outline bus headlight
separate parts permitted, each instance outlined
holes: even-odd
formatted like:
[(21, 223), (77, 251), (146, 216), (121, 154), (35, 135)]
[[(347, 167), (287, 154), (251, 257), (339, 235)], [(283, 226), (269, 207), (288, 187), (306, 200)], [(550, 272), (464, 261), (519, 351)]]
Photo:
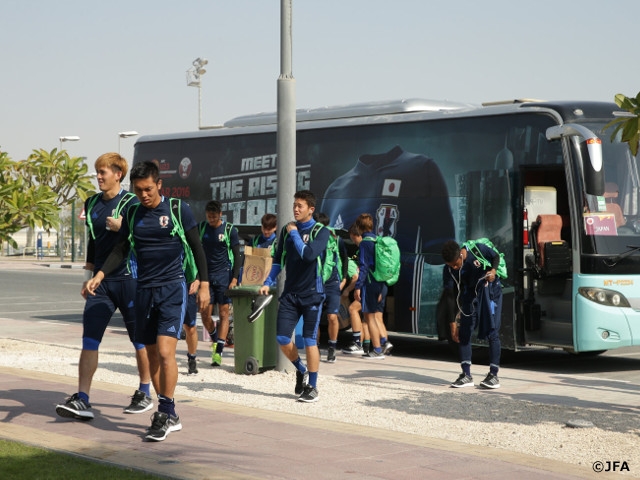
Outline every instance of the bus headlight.
[(602, 305), (621, 307), (630, 307), (628, 300), (620, 293), (616, 291), (606, 289), (591, 287), (579, 287), (578, 293), (589, 300), (593, 301)]

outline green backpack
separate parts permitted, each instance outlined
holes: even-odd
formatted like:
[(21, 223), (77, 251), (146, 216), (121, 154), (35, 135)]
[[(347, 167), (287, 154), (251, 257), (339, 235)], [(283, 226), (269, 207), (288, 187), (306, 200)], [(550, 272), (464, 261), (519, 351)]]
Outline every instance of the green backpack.
[[(102, 196), (102, 191), (101, 193), (94, 195), (89, 201), (85, 214), (87, 223), (91, 237), (95, 240), (95, 235), (92, 221), (90, 212), (93, 207)], [(132, 192), (126, 192), (119, 201), (113, 214), (113, 218), (118, 218), (120, 214), (124, 208), (135, 196)]]
[[(325, 258), (323, 263), (318, 256), (319, 265), (322, 276), (323, 282), (326, 282), (331, 276), (335, 267), (337, 267), (339, 281), (341, 280), (342, 268), (342, 262), (339, 250), (339, 241), (334, 229), (327, 227), (330, 232), (329, 238), (325, 252)], [(315, 226), (311, 233), (311, 239), (315, 238), (314, 232), (315, 230)]]
[[(184, 250), (183, 269), (187, 283), (191, 283), (197, 278), (198, 270), (192, 250), (186, 239), (181, 219), (181, 199), (169, 198), (172, 221), (174, 227), (170, 233), (172, 236), (177, 235), (180, 237)], [(133, 228), (135, 215), (140, 204), (136, 204), (131, 209), (129, 219), (129, 240), (131, 247), (130, 255), (135, 252), (135, 243), (133, 235)]]
[(375, 242), (375, 270), (371, 272), (374, 279), (379, 282), (386, 282), (388, 286), (392, 286), (398, 281), (401, 263), (400, 252), (397, 242), (393, 237), (385, 236), (377, 236), (376, 239), (369, 237), (363, 237), (363, 241), (371, 241)]
[(461, 245), (467, 248), (478, 260), (482, 265), (484, 269), (490, 269), (492, 265), (487, 259), (485, 259), (477, 245), (478, 244), (482, 244), (490, 248), (499, 254), (500, 259), (498, 268), (496, 272), (499, 278), (506, 279), (507, 277), (507, 269), (506, 262), (504, 258), (504, 254), (499, 251), (489, 239), (484, 237), (473, 240), (468, 240)]

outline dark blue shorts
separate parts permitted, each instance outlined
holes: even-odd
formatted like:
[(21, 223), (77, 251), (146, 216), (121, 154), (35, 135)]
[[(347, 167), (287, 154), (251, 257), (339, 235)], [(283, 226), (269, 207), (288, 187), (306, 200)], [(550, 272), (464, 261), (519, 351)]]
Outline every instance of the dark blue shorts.
[(138, 288), (136, 298), (136, 322), (135, 341), (147, 345), (157, 344), (157, 336), (168, 336), (178, 339), (183, 324), (186, 311), (188, 293), (187, 284), (182, 281), (165, 284), (164, 286)]
[(339, 311), (341, 295), (340, 290), (340, 284), (339, 280), (334, 282), (324, 284), (325, 290), (325, 294), (326, 298), (324, 304), (324, 309), (325, 313), (330, 314), (337, 314)]
[(386, 283), (373, 281), (374, 282), (366, 282), (362, 288), (361, 292), (362, 304), (362, 313), (371, 313), (384, 312), (385, 302), (388, 290)]
[(213, 305), (227, 304), (231, 304), (232, 302), (231, 298), (226, 296), (225, 293), (228, 289), (228, 286), (210, 284), (210, 304)]
[(186, 315), (184, 320), (184, 324), (190, 327), (196, 326), (197, 314), (197, 305), (196, 300), (197, 294), (188, 295), (187, 304)]
[(317, 335), (317, 331), (322, 310), (322, 305), (325, 298), (324, 294), (316, 293), (302, 297), (296, 294), (289, 293), (280, 297), (277, 318), (277, 336), (283, 336), (292, 337), (300, 317), (303, 317), (303, 330), (302, 334), (303, 338), (315, 339)]
[(96, 290), (95, 295), (88, 295), (83, 314), (83, 338), (89, 338), (101, 342), (105, 331), (116, 309), (119, 309), (123, 317), (125, 326), (132, 342), (134, 341), (135, 321), (135, 314), (136, 280), (130, 277), (125, 279), (113, 280), (104, 279)]

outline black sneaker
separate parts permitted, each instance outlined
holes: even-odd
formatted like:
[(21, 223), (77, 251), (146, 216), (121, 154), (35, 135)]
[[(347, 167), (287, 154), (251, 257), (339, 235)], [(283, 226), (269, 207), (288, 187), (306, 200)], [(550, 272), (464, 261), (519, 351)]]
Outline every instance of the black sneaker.
[(350, 344), (342, 350), (343, 355), (344, 354), (361, 355), (364, 353), (363, 349), (361, 345), (356, 343), (357, 342), (353, 342)]
[(154, 405), (151, 397), (146, 395), (143, 391), (136, 390), (131, 398), (132, 398), (130, 405), (124, 409), (124, 413), (132, 414), (141, 413), (145, 412), (153, 408)]
[(335, 349), (334, 347), (328, 347), (327, 360), (328, 363), (335, 363), (336, 360)]
[(188, 375), (195, 374), (199, 373), (198, 372), (196, 358), (188, 358)]
[(488, 373), (484, 380), (482, 380), (479, 385), (485, 388), (495, 389), (500, 388), (500, 383), (498, 378), (497, 375), (493, 375), (492, 373)]
[(466, 373), (461, 373), (459, 376), (450, 386), (454, 388), (473, 387), (474, 385), (473, 379), (472, 377), (465, 374)]
[(393, 345), (391, 342), (387, 341), (383, 346), (382, 348), (383, 348), (382, 352), (385, 356), (390, 354), (394, 346)]
[(309, 403), (318, 402), (318, 392), (317, 388), (313, 387), (310, 385), (306, 385), (304, 388), (303, 393), (299, 396), (298, 401)]
[(371, 348), (369, 352), (367, 354), (363, 355), (363, 358), (368, 359), (384, 359), (385, 357), (384, 353), (382, 352), (379, 353), (374, 350), (376, 349)]
[(182, 430), (182, 426), (179, 417), (160, 412), (156, 412), (151, 416), (152, 422), (150, 427), (147, 431), (145, 438), (152, 441), (163, 441), (170, 432)]
[(273, 295), (259, 295), (255, 297), (252, 301), (251, 309), (252, 309), (251, 313), (247, 317), (249, 324), (255, 322), (260, 316), (266, 307), (269, 305), (273, 298)]
[(94, 418), (94, 414), (91, 410), (91, 406), (89, 403), (82, 400), (76, 392), (63, 403), (56, 406), (56, 413), (60, 416), (66, 418), (72, 418), (86, 421)]
[(370, 352), (371, 348), (371, 344), (370, 342), (366, 342), (362, 344), (362, 354), (363, 356), (366, 355)]
[(296, 382), (295, 389), (294, 391), (296, 395), (300, 395), (303, 393), (304, 389), (308, 382), (308, 370), (303, 373), (296, 369)]

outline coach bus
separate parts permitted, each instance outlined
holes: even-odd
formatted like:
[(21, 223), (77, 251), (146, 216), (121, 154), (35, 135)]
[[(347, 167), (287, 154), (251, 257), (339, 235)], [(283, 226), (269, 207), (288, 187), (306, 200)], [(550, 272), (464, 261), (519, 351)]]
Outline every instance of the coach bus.
[[(509, 276), (503, 281), (504, 301), (501, 335), (503, 347), (514, 350), (530, 345), (548, 346), (574, 352), (596, 352), (640, 344), (640, 178), (637, 161), (625, 143), (611, 139), (605, 124), (626, 114), (613, 103), (516, 100), (479, 105), (414, 99), (297, 111), (297, 189), (311, 189), (318, 198), (317, 210), (329, 215), (332, 227), (346, 230), (360, 213), (369, 212), (376, 220), (376, 234), (396, 237), (402, 253), (401, 276), (391, 290), (384, 317), (389, 331), (443, 340), (447, 338), (447, 321), (437, 314), (441, 300), (443, 274), (442, 245), (448, 239), (464, 240), (486, 237), (505, 255)], [(276, 113), (237, 117), (218, 128), (186, 133), (141, 136), (136, 142), (133, 162), (155, 160), (160, 166), (164, 195), (188, 200), (198, 218), (204, 218), (204, 204), (213, 198), (223, 202), (226, 219), (236, 225), (259, 225), (263, 213), (276, 212), (290, 219), (290, 205), (277, 210), (276, 140), (277, 118)]]

